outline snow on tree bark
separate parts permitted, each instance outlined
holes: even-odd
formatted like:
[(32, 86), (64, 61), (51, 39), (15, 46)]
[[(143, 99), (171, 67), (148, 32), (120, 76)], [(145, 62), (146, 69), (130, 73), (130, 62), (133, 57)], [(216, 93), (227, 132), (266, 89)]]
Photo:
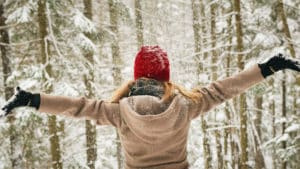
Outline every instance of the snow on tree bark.
[[(113, 67), (112, 73), (114, 81), (114, 85), (116, 86), (120, 86), (122, 80), (121, 71), (120, 67), (119, 67), (122, 63), (122, 59), (120, 53), (120, 48), (118, 40), (119, 40), (119, 33), (118, 26), (119, 28), (117, 9), (115, 0), (109, 0), (108, 3), (109, 7), (110, 25), (111, 31), (114, 35), (114, 37), (111, 44), (112, 57)], [(117, 158), (118, 168), (121, 169), (123, 160), (122, 158), (121, 145), (120, 138), (118, 133), (116, 129), (117, 136), (116, 140), (117, 148)]]
[[(86, 137), (86, 146), (87, 166), (91, 169), (95, 169), (95, 163), (97, 159), (97, 148), (96, 139), (97, 137), (96, 128), (95, 124), (92, 124), (91, 121), (87, 120), (85, 121)], [(92, 50), (89, 50), (84, 52), (85, 54), (86, 62), (89, 62), (87, 70), (88, 70), (86, 74), (85, 73), (83, 78), (86, 89), (85, 96), (89, 98), (91, 98), (95, 97), (94, 95), (95, 91), (93, 89), (92, 84), (94, 81), (94, 61), (93, 57), (94, 53)], [(92, 21), (93, 16), (92, 9), (92, 0), (83, 0), (84, 6), (84, 13), (85, 17), (86, 17)], [(85, 36), (90, 39), (92, 38), (92, 34), (89, 32), (84, 32)]]
[(260, 141), (262, 137), (261, 135), (262, 121), (263, 105), (262, 107), (263, 101), (263, 97), (261, 96), (256, 96), (255, 101), (256, 99), (256, 107), (257, 111), (256, 112), (256, 116), (254, 121), (255, 129), (257, 132), (257, 134), (254, 134), (255, 144), (255, 169), (260, 169), (265, 168), (264, 155), (263, 157), (262, 151), (260, 147), (261, 147), (261, 141)]
[[(13, 87), (9, 86), (7, 83), (8, 78), (12, 73), (11, 67), (11, 63), (9, 57), (9, 51), (8, 46), (0, 45), (1, 54), (2, 64), (4, 91), (5, 99), (7, 100), (12, 96), (13, 96), (14, 91)], [(20, 166), (20, 159), (18, 159), (18, 156), (16, 151), (17, 145), (17, 136), (15, 124), (15, 117), (14, 115), (10, 115), (7, 119), (9, 123), (9, 133), (10, 147), (9, 151), (11, 166), (12, 169), (21, 167)], [(4, 1), (2, 1), (0, 5), (0, 25), (1, 27), (6, 26), (6, 18), (4, 15)], [(0, 42), (5, 44), (9, 44), (9, 35), (7, 29), (1, 29), (0, 32), (1, 37)]]
[[(248, 160), (249, 162), (248, 155), (248, 141), (247, 124), (248, 118), (246, 108), (247, 110), (246, 98), (245, 94), (241, 94), (239, 98), (239, 105), (240, 125), (240, 137), (241, 151), (240, 168), (243, 169), (247, 169), (248, 167)], [(244, 68), (244, 57), (242, 52), (244, 51), (243, 41), (242, 20), (241, 15), (240, 0), (234, 0), (234, 11), (236, 12), (235, 17), (236, 35), (236, 39), (238, 55), (238, 66), (239, 70), (243, 70)]]
[[(39, 35), (40, 39), (42, 39), (40, 42), (40, 53), (41, 59), (38, 59), (39, 62), (45, 65), (45, 72), (43, 75), (43, 81), (45, 84), (48, 79), (46, 78), (52, 76), (52, 67), (48, 60), (51, 55), (50, 50), (49, 40), (47, 39), (48, 33), (47, 28), (48, 30), (47, 13), (46, 15), (47, 1), (45, 0), (39, 0), (38, 3), (38, 13), (39, 31)], [(48, 122), (50, 146), (52, 161), (52, 167), (55, 169), (62, 169), (63, 167), (62, 161), (61, 158), (61, 153), (58, 133), (56, 116), (50, 116), (49, 114), (48, 118)], [(53, 88), (52, 84), (45, 86), (45, 90), (47, 93), (51, 93), (53, 89)]]
[(141, 13), (142, 9), (141, 2), (140, 0), (135, 0), (134, 2), (135, 6), (135, 10), (136, 30), (137, 35), (138, 49), (138, 51), (140, 47), (144, 44), (143, 28), (143, 24), (142, 11)]

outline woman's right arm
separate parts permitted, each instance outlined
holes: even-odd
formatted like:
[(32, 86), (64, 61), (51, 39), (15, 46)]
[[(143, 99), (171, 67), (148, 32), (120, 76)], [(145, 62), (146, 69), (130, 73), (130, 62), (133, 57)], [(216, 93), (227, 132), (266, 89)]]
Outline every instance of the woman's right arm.
[(112, 125), (116, 127), (120, 125), (121, 119), (120, 121), (119, 103), (112, 103), (101, 100), (88, 99), (84, 97), (74, 97), (58, 96), (46, 94), (33, 94), (29, 92), (17, 88), (17, 93), (14, 98), (5, 105), (2, 109), (7, 114), (17, 107), (28, 106), (36, 108), (39, 112), (43, 112), (54, 115), (63, 115), (75, 118), (82, 118), (90, 120), (94, 120), (100, 125)]
[(78, 98), (62, 96), (57, 96), (46, 94), (40, 94), (40, 105), (37, 111), (44, 112), (49, 114), (58, 115), (63, 115), (76, 118), (82, 118), (90, 120), (96, 120), (97, 124), (102, 125), (112, 125), (116, 127), (120, 124), (119, 103), (113, 103), (107, 102), (102, 100), (88, 99), (84, 97), (76, 97)]

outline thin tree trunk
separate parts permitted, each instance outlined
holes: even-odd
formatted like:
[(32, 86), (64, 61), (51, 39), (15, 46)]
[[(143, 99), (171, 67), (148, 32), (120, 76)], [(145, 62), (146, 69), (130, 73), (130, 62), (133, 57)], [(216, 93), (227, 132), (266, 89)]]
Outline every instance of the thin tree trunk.
[[(96, 136), (97, 138), (96, 131), (96, 126), (93, 124), (88, 120), (85, 121), (86, 129), (86, 144), (87, 150), (86, 148), (87, 158), (87, 166), (91, 169), (95, 169), (95, 164), (97, 157), (97, 151)], [(88, 67), (88, 73), (84, 75), (84, 81), (87, 91), (86, 95), (89, 99), (90, 98), (94, 97), (94, 93), (91, 82), (94, 82), (94, 74), (93, 67)], [(92, 10), (92, 0), (84, 0), (84, 14), (88, 19), (92, 20), (92, 15), (93, 17)], [(92, 51), (88, 51), (85, 55), (86, 61), (90, 63), (86, 65), (90, 65), (94, 66), (93, 52)], [(85, 32), (85, 36), (86, 36), (91, 39), (91, 34), (87, 32)]]
[[(39, 0), (38, 3), (38, 13), (39, 31), (39, 35), (40, 39), (43, 39), (40, 44), (41, 46), (40, 50), (41, 54), (41, 60), (37, 60), (44, 64), (46, 64), (45, 72), (47, 73), (50, 78), (52, 75), (52, 67), (49, 63), (47, 59), (50, 59), (46, 56), (51, 56), (50, 51), (49, 46), (50, 48), (49, 42), (46, 38), (48, 34), (47, 27), (47, 17), (46, 12), (47, 4), (46, 0)], [(58, 134), (57, 124), (56, 120), (56, 116), (48, 116), (48, 125), (50, 137), (50, 147), (52, 159), (52, 165), (53, 169), (62, 169), (63, 163), (62, 165), (61, 157), (61, 153)], [(52, 91), (52, 84), (45, 89), (46, 93), (51, 93)], [(44, 83), (46, 80), (46, 76), (44, 73), (43, 78)]]
[[(12, 72), (11, 69), (11, 65), (9, 57), (8, 47), (1, 44), (0, 48), (1, 52), (3, 77), (4, 91), (5, 99), (7, 100), (12, 96), (14, 92), (13, 87), (11, 87), (7, 84), (7, 80), (9, 76), (10, 76)], [(20, 159), (18, 159), (18, 157), (16, 153), (17, 143), (17, 136), (16, 129), (14, 123), (15, 119), (14, 115), (10, 115), (7, 119), (9, 123), (9, 132), (10, 148), (9, 152), (11, 165), (11, 169), (18, 168)], [(9, 35), (7, 30), (5, 29), (1, 29), (0, 32), (1, 37), (0, 42), (2, 43), (9, 44)], [(4, 15), (4, 3), (3, 1), (0, 5), (0, 26), (6, 26), (5, 21), (6, 21), (6, 17)]]
[(194, 41), (194, 50), (196, 54), (195, 56), (195, 60), (198, 64), (199, 63), (197, 67), (197, 75), (199, 75), (203, 70), (203, 66), (201, 61), (201, 57), (200, 53), (201, 49), (201, 41), (200, 32), (201, 26), (200, 28), (199, 11), (199, 2), (195, 0), (191, 0), (191, 4), (193, 17), (193, 23)]
[(141, 2), (142, 1), (138, 0), (133, 1), (135, 2), (135, 13), (136, 27), (137, 37), (138, 47), (138, 51), (140, 47), (144, 44), (143, 29), (143, 20), (141, 11), (142, 9)]
[(217, 50), (215, 49), (216, 45), (216, 13), (217, 5), (216, 3), (212, 3), (210, 6), (210, 28), (211, 40), (211, 44), (212, 52), (211, 50), (212, 58), (211, 56), (212, 70), (212, 79), (214, 82), (217, 78), (217, 67), (216, 63), (217, 59)]
[[(205, 5), (203, 4), (203, 0), (199, 0), (201, 19), (200, 18), (201, 22), (201, 35), (205, 35), (207, 34), (206, 25), (206, 20), (205, 16), (206, 18), (205, 11)], [(206, 47), (206, 41), (207, 43), (206, 37), (201, 36), (202, 38), (202, 45), (201, 45), (203, 49)], [(203, 57), (204, 61), (208, 56), (208, 53), (206, 52), (203, 53)]]
[(204, 164), (204, 169), (210, 169), (214, 168), (212, 166), (212, 158), (211, 154), (209, 141), (208, 139), (207, 128), (207, 124), (205, 118), (204, 120), (204, 115), (201, 115), (201, 122), (202, 126), (201, 124), (203, 139), (203, 148)]
[(255, 169), (261, 169), (265, 168), (265, 166), (264, 157), (260, 148), (260, 141), (259, 141), (261, 137), (261, 128), (262, 122), (261, 124), (262, 116), (262, 109), (263, 109), (262, 105), (263, 101), (263, 97), (261, 96), (259, 96), (255, 98), (256, 102), (256, 110), (257, 108), (256, 115), (256, 119), (254, 120), (255, 128), (257, 132), (257, 135), (254, 135), (255, 143)]
[[(284, 7), (283, 0), (278, 0), (278, 8), (277, 6), (278, 14), (282, 20), (283, 26), (283, 30), (286, 37), (286, 39), (288, 43), (288, 48), (290, 52), (291, 56), (295, 58), (296, 56), (295, 50), (292, 41), (292, 39), (288, 24), (286, 16), (284, 11)], [(284, 77), (282, 81), (282, 117), (285, 118), (287, 113), (286, 110), (286, 75), (284, 71)], [(282, 169), (286, 169), (288, 164), (287, 163), (286, 161), (283, 161), (281, 168)], [(282, 134), (284, 134), (286, 126), (286, 125), (285, 121), (282, 125)], [(285, 149), (286, 149), (287, 145), (287, 143), (288, 142), (284, 141), (282, 143), (282, 148)], [(295, 102), (296, 97), (294, 97), (294, 101), (292, 102)], [(300, 85), (299, 83), (298, 85)]]
[[(151, 32), (151, 34), (154, 34), (155, 33), (157, 28), (156, 27), (157, 21), (156, 23), (156, 18), (150, 18), (152, 17), (145, 19), (149, 25), (149, 26), (146, 27), (149, 32)], [(146, 3), (148, 8), (152, 10), (150, 11), (158, 11), (158, 1), (160, 0), (153, 0), (149, 1), (143, 1), (143, 3)], [(148, 35), (146, 39), (145, 37), (146, 42), (150, 44), (158, 44), (157, 39), (159, 37), (151, 35), (149, 37)]]
[[(227, 20), (227, 29), (229, 46), (226, 50), (228, 53), (226, 60), (226, 77), (229, 77), (230, 75), (231, 59), (231, 55), (230, 53), (232, 49), (231, 47), (232, 43), (232, 33), (231, 29), (232, 23), (232, 18), (230, 15)], [(232, 135), (231, 128), (227, 128), (226, 130), (225, 128), (224, 141), (224, 155), (229, 157), (230, 155), (233, 160), (233, 156), (232, 146), (231, 149), (228, 148), (230, 142), (234, 141), (232, 139)], [(232, 122), (231, 113), (228, 107), (229, 107), (229, 105), (227, 101), (226, 104), (226, 108), (225, 110), (227, 122), (226, 120), (225, 124), (226, 126), (231, 125), (232, 125)], [(230, 167), (230, 163), (229, 159), (225, 160), (223, 160), (223, 163), (224, 169), (228, 169)], [(232, 8), (230, 5), (230, 10), (225, 13), (230, 13), (232, 12)], [(229, 142), (228, 141), (229, 139), (231, 141)], [(230, 150), (231, 150), (230, 154), (229, 151)], [(230, 162), (232, 163), (234, 162), (232, 161)]]
[(57, 134), (58, 132), (56, 124), (57, 124), (56, 116), (48, 116), (48, 125), (50, 137), (51, 157), (52, 155), (52, 165), (53, 169), (62, 169), (63, 167), (61, 159), (61, 153), (60, 149), (59, 138)]
[[(216, 3), (212, 3), (210, 6), (210, 25), (211, 43), (211, 49), (212, 47), (211, 55), (211, 59), (212, 69), (211, 67), (212, 75), (212, 81), (216, 81), (217, 79), (217, 67), (216, 63), (217, 59), (217, 50), (215, 49), (216, 45), (216, 15), (217, 5)], [(223, 160), (222, 149), (221, 138), (221, 134), (219, 130), (215, 130), (214, 135), (215, 133), (216, 144), (216, 148), (218, 160), (217, 166), (218, 169), (222, 169), (223, 167)], [(216, 122), (216, 118), (217, 112), (213, 112), (215, 113), (215, 120)], [(218, 127), (218, 124), (217, 126), (214, 127)]]
[(290, 52), (291, 56), (295, 58), (296, 56), (295, 50), (292, 42), (292, 38), (291, 35), (287, 21), (287, 19), (284, 11), (284, 7), (283, 0), (278, 0), (278, 14), (280, 17), (283, 23), (283, 30), (286, 37), (286, 39), (288, 42), (288, 48)]
[[(282, 87), (282, 117), (285, 118), (286, 118), (287, 113), (286, 108), (286, 76), (285, 71), (283, 71), (284, 75), (282, 81), (282, 85), (281, 83)], [(287, 169), (287, 161), (283, 161), (281, 167), (281, 169)], [(283, 122), (282, 125), (282, 136), (285, 132), (286, 126), (286, 122)], [(282, 141), (282, 148), (285, 149), (286, 149), (287, 145), (287, 142), (286, 141)]]
[[(276, 117), (275, 106), (275, 101), (273, 98), (269, 106), (269, 110), (271, 111), (272, 117), (272, 138), (275, 138), (276, 136), (276, 126), (275, 121)], [(272, 147), (272, 166), (273, 168), (271, 169), (275, 169), (277, 168), (276, 163), (276, 148), (274, 144)], [(274, 87), (274, 81), (275, 80), (271, 79), (269, 84), (273, 89)]]
[[(111, 27), (111, 31), (114, 33), (115, 37), (113, 40), (113, 42), (111, 44), (112, 53), (113, 69), (113, 73), (114, 85), (116, 86), (120, 86), (122, 79), (120, 65), (122, 64), (122, 60), (120, 54), (120, 49), (118, 41), (119, 40), (118, 21), (118, 16), (117, 11), (114, 0), (110, 0), (108, 1), (109, 7), (110, 23)], [(118, 168), (121, 169), (122, 167), (122, 161), (121, 144), (119, 135), (118, 131), (116, 131), (117, 135), (116, 141), (117, 147), (117, 158)]]
[[(248, 145), (247, 123), (248, 120), (246, 108), (247, 110), (246, 99), (245, 93), (240, 95), (239, 104), (240, 124), (240, 135), (241, 151), (240, 168), (242, 169), (246, 169), (248, 168), (247, 164), (248, 160), (248, 153), (247, 149)], [(235, 17), (236, 25), (237, 46), (238, 56), (238, 66), (239, 70), (243, 70), (244, 68), (243, 54), (242, 53), (244, 49), (243, 42), (242, 22), (240, 6), (240, 0), (234, 0), (234, 8), (236, 13)]]
[[(207, 39), (202, 38), (201, 39), (201, 34), (206, 34), (206, 29), (205, 24), (202, 23), (205, 21), (205, 13), (204, 6), (202, 0), (199, 0), (199, 5), (201, 17), (202, 26), (200, 28), (200, 20), (197, 9), (197, 5), (196, 1), (192, 0), (193, 20), (193, 26), (194, 34), (195, 46), (194, 44), (195, 52), (197, 53), (201, 51), (201, 48), (205, 48), (206, 40)], [(202, 138), (203, 144), (203, 150), (204, 164), (204, 168), (207, 169), (212, 169), (212, 159), (210, 147), (207, 130), (207, 122), (203, 115), (201, 115), (201, 127), (203, 135), (203, 140)], [(195, 56), (199, 59), (200, 66), (199, 64), (198, 70), (199, 74), (202, 69), (203, 72), (203, 67), (202, 63), (200, 63), (200, 55), (197, 57), (197, 55)], [(203, 59), (207, 59), (207, 53), (206, 51), (203, 55)], [(202, 43), (200, 40), (202, 39)], [(201, 33), (200, 32), (201, 29)]]
[[(275, 102), (273, 99), (271, 104), (272, 120), (272, 138), (275, 138), (276, 137), (276, 133), (275, 118), (276, 120), (275, 115), (276, 115), (275, 110)], [(276, 169), (277, 168), (276, 161), (276, 152), (275, 148), (276, 148), (273, 144), (272, 149), (272, 163), (273, 169)]]

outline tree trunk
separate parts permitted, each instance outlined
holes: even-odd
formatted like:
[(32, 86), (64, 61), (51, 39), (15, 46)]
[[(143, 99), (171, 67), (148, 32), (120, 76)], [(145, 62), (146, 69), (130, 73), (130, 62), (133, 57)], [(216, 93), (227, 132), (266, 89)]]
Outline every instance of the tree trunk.
[[(194, 0), (192, 0), (193, 20), (194, 39), (195, 43), (194, 47), (195, 52), (198, 53), (201, 51), (201, 48), (205, 48), (206, 43), (206, 39), (201, 37), (201, 34), (205, 34), (206, 33), (206, 29), (205, 24), (202, 23), (205, 21), (205, 13), (204, 6), (202, 0), (199, 0), (199, 6), (202, 25), (201, 27), (200, 22), (199, 13), (197, 10), (197, 2)], [(201, 127), (203, 135), (203, 147), (204, 167), (206, 169), (212, 169), (212, 159), (210, 147), (207, 130), (207, 122), (203, 115), (201, 115)], [(197, 54), (196, 57), (198, 59), (199, 65), (197, 71), (198, 74), (202, 71), (204, 71), (203, 64), (201, 61), (200, 55)], [(207, 53), (206, 51), (203, 55), (203, 59), (207, 59)], [(201, 38), (202, 40), (202, 42), (201, 43)]]
[[(156, 18), (155, 18), (149, 17), (151, 18), (144, 19), (147, 20), (147, 25), (149, 26), (145, 26), (149, 32), (153, 33), (152, 34), (156, 32), (157, 27), (156, 27), (157, 25)], [(158, 8), (158, 1), (160, 0), (153, 0), (149, 1), (143, 1), (143, 3), (149, 8), (147, 9), (151, 9), (150, 13), (152, 11), (156, 11), (160, 10)], [(158, 38), (157, 36), (153, 36), (149, 35), (151, 36), (146, 36), (148, 37), (144, 39), (148, 41), (143, 42), (146, 43), (146, 42), (150, 44), (158, 44), (157, 38)]]
[(277, 11), (278, 9), (278, 14), (280, 17), (283, 23), (283, 30), (286, 37), (286, 39), (288, 43), (288, 48), (290, 52), (291, 56), (295, 58), (296, 56), (295, 50), (292, 42), (292, 38), (291, 35), (287, 21), (287, 19), (284, 11), (284, 7), (283, 0), (278, 0), (278, 6)]
[[(211, 43), (211, 49), (212, 47), (211, 56), (211, 64), (212, 66), (211, 70), (212, 74), (212, 81), (216, 81), (217, 79), (217, 67), (216, 63), (217, 59), (217, 50), (215, 49), (216, 45), (216, 39), (217, 41), (216, 34), (216, 16), (217, 4), (215, 3), (211, 3), (210, 8), (210, 25)], [(223, 167), (223, 160), (222, 149), (221, 138), (221, 134), (219, 130), (215, 130), (214, 135), (215, 133), (216, 144), (216, 148), (218, 161), (217, 166), (218, 169), (222, 169)], [(215, 111), (215, 122), (216, 120), (216, 116), (218, 112)], [(219, 126), (217, 125), (214, 127), (218, 128)]]
[[(288, 48), (290, 52), (291, 56), (295, 58), (296, 56), (295, 50), (292, 42), (292, 38), (291, 35), (287, 21), (287, 19), (284, 11), (284, 7), (283, 0), (278, 0), (278, 7), (277, 5), (278, 14), (282, 21), (283, 25), (283, 31), (286, 37), (286, 39), (288, 43)], [(287, 113), (286, 110), (286, 77), (285, 70), (284, 73), (284, 77), (282, 81), (282, 117), (285, 118)], [(287, 162), (285, 161), (283, 161), (281, 168), (282, 169), (286, 169), (287, 167)], [(286, 126), (286, 125), (285, 121), (282, 125), (282, 134), (284, 134)], [(287, 143), (288, 142), (284, 141), (282, 143), (282, 148), (285, 149), (286, 149), (287, 145)], [(292, 102), (295, 102), (296, 97), (294, 97), (294, 101)], [(300, 84), (300, 83), (298, 84), (299, 86)]]
[[(111, 27), (111, 31), (114, 33), (115, 37), (113, 40), (113, 42), (111, 44), (112, 55), (113, 69), (113, 73), (114, 85), (116, 86), (120, 86), (122, 79), (120, 65), (122, 64), (122, 60), (120, 54), (120, 49), (118, 41), (119, 40), (118, 21), (118, 16), (117, 11), (114, 0), (110, 0), (108, 1), (109, 7), (110, 23)], [(122, 160), (121, 145), (120, 138), (118, 132), (119, 131), (116, 131), (117, 135), (116, 141), (117, 145), (117, 158), (118, 168), (121, 169), (122, 167)]]
[[(200, 18), (201, 22), (201, 33), (202, 35), (206, 35), (207, 34), (206, 27), (206, 20), (205, 16), (206, 18), (205, 9), (205, 5), (203, 4), (203, 0), (199, 0), (201, 19)], [(205, 49), (207, 45), (207, 43), (206, 45), (207, 41), (206, 38), (202, 37), (202, 48)], [(204, 52), (203, 55), (203, 60), (204, 60), (208, 57), (208, 53), (206, 52)]]
[[(226, 77), (229, 77), (230, 75), (231, 59), (231, 55), (230, 53), (232, 49), (231, 47), (232, 43), (232, 32), (231, 28), (232, 24), (232, 18), (230, 15), (227, 20), (227, 29), (229, 46), (227, 47), (226, 52), (228, 52), (226, 60)], [(234, 155), (231, 146), (231, 149), (228, 148), (230, 142), (231, 143), (233, 141), (232, 136), (231, 128), (227, 128), (226, 130), (225, 128), (224, 141), (224, 155), (227, 156), (231, 156), (233, 160)], [(226, 108), (225, 110), (227, 122), (226, 120), (225, 124), (226, 126), (231, 125), (232, 125), (232, 120), (231, 116), (232, 112), (230, 112), (228, 102), (226, 102)], [(230, 163), (229, 159), (225, 160), (223, 160), (223, 163), (224, 169), (228, 169), (230, 167)], [(230, 10), (225, 12), (224, 14), (233, 12), (232, 11), (232, 6), (230, 6)], [(232, 165), (233, 163), (233, 161), (231, 161)], [(231, 150), (230, 154), (229, 151), (229, 150)]]
[[(11, 65), (9, 57), (8, 47), (3, 45), (0, 46), (1, 54), (2, 64), (4, 91), (5, 99), (7, 100), (14, 95), (14, 91), (13, 87), (12, 87), (7, 84), (7, 80), (8, 78), (12, 73), (11, 69)], [(14, 123), (15, 119), (14, 115), (9, 115), (7, 119), (9, 123), (9, 133), (10, 149), (9, 151), (11, 166), (12, 169), (17, 168), (19, 167), (19, 163), (20, 159), (18, 159), (18, 155), (16, 154), (17, 142), (17, 136), (16, 129)], [(5, 44), (9, 44), (9, 35), (7, 30), (5, 29), (1, 29), (0, 32), (1, 37), (0, 42)], [(4, 15), (4, 5), (5, 1), (0, 4), (0, 26), (6, 26), (5, 21), (6, 23), (6, 18)]]
[(254, 135), (255, 143), (255, 169), (261, 169), (265, 168), (265, 166), (264, 157), (260, 148), (261, 131), (262, 113), (263, 108), (262, 105), (263, 101), (263, 97), (261, 96), (259, 96), (255, 98), (256, 102), (256, 109), (257, 109), (256, 113), (256, 117), (254, 121), (256, 132), (257, 130), (257, 136), (256, 134)]
[[(47, 29), (47, 16), (46, 12), (47, 4), (46, 0), (39, 0), (38, 3), (38, 12), (39, 32), (39, 36), (42, 41), (40, 42), (41, 48), (40, 47), (41, 56), (39, 61), (43, 64), (46, 65), (45, 71), (48, 75), (50, 78), (52, 75), (52, 67), (49, 63), (47, 59), (50, 59), (46, 56), (50, 56), (50, 47), (49, 42), (46, 38), (48, 34)], [(57, 124), (56, 120), (56, 116), (48, 116), (48, 125), (50, 137), (50, 147), (52, 159), (52, 167), (55, 169), (62, 169), (63, 163), (62, 165), (61, 157), (61, 153), (58, 134)], [(46, 87), (45, 91), (48, 93), (52, 93), (52, 85)], [(43, 74), (43, 82), (46, 82), (46, 76), (47, 75)]]
[[(247, 124), (247, 110), (246, 112), (247, 107), (246, 102), (246, 98), (245, 94), (241, 94), (240, 96), (239, 103), (240, 124), (240, 141), (241, 145), (240, 168), (242, 169), (246, 169), (248, 168), (247, 164), (248, 160), (248, 153), (247, 149), (248, 145)], [(234, 8), (236, 13), (235, 17), (236, 25), (237, 46), (238, 56), (238, 66), (239, 70), (243, 70), (244, 68), (244, 62), (243, 57), (244, 57), (242, 53), (244, 49), (243, 44), (242, 20), (241, 16), (240, 5), (240, 0), (234, 0)]]
[(207, 124), (205, 118), (204, 120), (204, 115), (201, 115), (201, 122), (202, 126), (201, 124), (203, 139), (203, 149), (204, 165), (204, 169), (210, 169), (214, 168), (212, 166), (212, 158), (210, 148), (210, 146), (207, 133)]
[(136, 26), (137, 38), (138, 46), (138, 51), (143, 44), (144, 44), (143, 31), (143, 20), (141, 11), (142, 9), (141, 5), (141, 1), (140, 0), (136, 0), (134, 1), (135, 3), (135, 14)]
[[(95, 164), (97, 157), (97, 150), (96, 137), (97, 139), (96, 130), (96, 126), (93, 124), (88, 120), (85, 121), (86, 133), (86, 140), (87, 166), (91, 169), (95, 169)], [(94, 82), (94, 74), (93, 70), (94, 62), (93, 55), (95, 54), (91, 51), (87, 51), (85, 54), (86, 61), (90, 63), (86, 65), (92, 65), (92, 67), (88, 67), (88, 73), (84, 75), (84, 82), (86, 87), (86, 91), (85, 96), (89, 98), (90, 98), (94, 97), (94, 93), (91, 82)], [(84, 0), (84, 14), (88, 19), (92, 20), (92, 15), (93, 17), (92, 10), (92, 0)], [(91, 39), (91, 34), (85, 31), (84, 35)]]
[(217, 5), (216, 3), (212, 3), (210, 6), (210, 28), (211, 40), (211, 44), (212, 52), (211, 50), (212, 58), (211, 56), (212, 70), (212, 79), (213, 81), (217, 80), (217, 67), (216, 63), (217, 59), (217, 52), (215, 48), (216, 46), (216, 14)]
[[(270, 109), (272, 113), (272, 138), (275, 138), (276, 137), (276, 133), (275, 118), (276, 120), (275, 115), (276, 115), (275, 110), (275, 102), (273, 99), (271, 102)], [(276, 149), (274, 148), (276, 148), (273, 144), (272, 149), (272, 163), (273, 169), (276, 169), (277, 168), (276, 161)]]
[(194, 48), (195, 54), (196, 52), (195, 59), (196, 63), (199, 63), (197, 67), (197, 75), (199, 75), (203, 70), (203, 66), (201, 61), (201, 57), (200, 53), (201, 49), (201, 41), (200, 32), (201, 26), (200, 28), (199, 11), (199, 1), (197, 4), (196, 0), (191, 0), (191, 4), (193, 17), (193, 23), (194, 41)]
[[(282, 118), (286, 118), (287, 113), (286, 110), (286, 76), (285, 71), (283, 71), (284, 75), (282, 81), (282, 85), (281, 83), (282, 87)], [(287, 162), (285, 159), (282, 163), (281, 168), (282, 169), (287, 169)], [(285, 132), (286, 126), (286, 122), (283, 122), (282, 125), (282, 136)], [(286, 141), (282, 141), (282, 149), (286, 149), (287, 145), (287, 142)]]

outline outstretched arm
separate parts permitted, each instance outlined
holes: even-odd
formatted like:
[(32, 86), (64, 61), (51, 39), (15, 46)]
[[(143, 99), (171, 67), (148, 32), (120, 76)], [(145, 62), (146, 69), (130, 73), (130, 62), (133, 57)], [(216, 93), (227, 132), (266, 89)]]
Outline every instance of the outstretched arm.
[(192, 119), (198, 116), (199, 114), (204, 113), (212, 109), (218, 105), (244, 92), (251, 87), (258, 83), (262, 81), (267, 77), (280, 70), (287, 69), (291, 69), (300, 72), (300, 65), (297, 61), (283, 57), (281, 54), (278, 55), (271, 58), (265, 63), (257, 64), (251, 67), (244, 70), (237, 74), (227, 78), (213, 82), (207, 86), (203, 87), (198, 90), (202, 95), (200, 101), (197, 103), (190, 103), (190, 114)]
[(100, 125), (112, 125), (116, 127), (120, 124), (119, 108), (119, 104), (115, 103), (106, 102), (102, 100), (98, 100), (88, 99), (84, 97), (72, 98), (74, 97), (57, 96), (46, 94), (33, 94), (29, 92), (17, 88), (17, 93), (13, 99), (6, 105), (2, 109), (7, 114), (11, 112), (15, 108), (25, 106), (35, 107), (38, 111), (43, 112), (54, 115), (63, 115), (76, 118), (82, 118), (90, 120), (94, 120)]

